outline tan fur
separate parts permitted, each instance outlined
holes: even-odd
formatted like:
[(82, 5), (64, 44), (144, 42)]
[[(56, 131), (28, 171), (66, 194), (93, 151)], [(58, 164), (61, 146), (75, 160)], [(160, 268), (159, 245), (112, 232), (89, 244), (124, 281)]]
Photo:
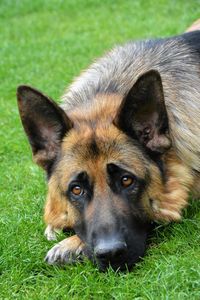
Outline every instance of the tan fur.
[(192, 194), (194, 198), (199, 198), (200, 192), (200, 175), (194, 175), (194, 183), (192, 191)]
[(78, 249), (83, 244), (79, 237), (76, 235), (74, 235), (70, 237), (63, 240), (60, 244), (60, 246), (63, 252), (67, 247), (68, 251), (69, 251), (73, 252), (73, 251)]
[(106, 126), (111, 123), (115, 116), (120, 104), (122, 100), (122, 95), (114, 94), (97, 94), (95, 98), (94, 99), (93, 108), (89, 107), (85, 104), (68, 112), (68, 114), (70, 118), (73, 122), (75, 127), (84, 126), (84, 124), (87, 124), (90, 128), (92, 124), (92, 128)]
[[(63, 159), (58, 166), (56, 172), (49, 181), (49, 190), (45, 212), (45, 220), (47, 224), (52, 224), (55, 228), (72, 227), (79, 217), (80, 217), (76, 210), (66, 199), (65, 190), (70, 177), (77, 172), (83, 169), (87, 171), (91, 178), (95, 178), (97, 189), (95, 192), (96, 199), (101, 194), (101, 199), (106, 198), (107, 188), (105, 166), (108, 161), (127, 161), (126, 168), (133, 172), (138, 176), (142, 178), (145, 172), (144, 166), (150, 162), (142, 161), (140, 154), (136, 149), (134, 150), (132, 145), (130, 151), (127, 144), (126, 136), (115, 127), (110, 125), (109, 128), (103, 128), (95, 127), (95, 135), (99, 143), (98, 145), (101, 150), (101, 155), (97, 158), (91, 159), (87, 153), (87, 147), (88, 143), (94, 135), (94, 131), (84, 121), (84, 125), (73, 131), (63, 140), (62, 147), (62, 152), (65, 153)], [(194, 180), (193, 176), (189, 168), (181, 162), (171, 149), (165, 156), (164, 159), (167, 170), (167, 181), (164, 186), (158, 170), (154, 165), (151, 165), (151, 182), (142, 199), (145, 209), (148, 213), (151, 219), (168, 221), (181, 219), (181, 210), (187, 205), (188, 192), (192, 187)], [(110, 148), (110, 152), (105, 147), (106, 144), (109, 149), (109, 143), (114, 140), (117, 141), (117, 145), (123, 149), (120, 153), (117, 149)], [(78, 160), (75, 154), (70, 153), (72, 148), (80, 140), (82, 145), (79, 145)], [(94, 208), (91, 206), (87, 214), (89, 216)], [(149, 198), (154, 202), (149, 204)], [(114, 201), (116, 206), (118, 201)], [(128, 152), (132, 151), (132, 155)]]
[[(190, 169), (180, 161), (173, 151), (169, 151), (165, 156), (166, 171), (168, 180), (164, 186), (160, 181), (160, 178), (156, 176), (152, 178), (152, 182), (147, 192), (149, 198), (154, 199), (153, 207), (152, 212), (150, 209), (151, 218), (157, 220), (172, 221), (180, 220), (181, 216), (182, 209), (187, 205), (188, 201), (188, 194), (192, 187), (194, 183), (194, 178)], [(156, 172), (151, 173), (155, 176)]]
[(66, 199), (64, 195), (63, 196), (56, 178), (54, 175), (49, 182), (48, 186), (48, 190), (47, 201), (46, 200), (44, 219), (46, 223), (52, 226), (52, 228), (58, 229), (69, 228), (73, 228), (74, 223), (77, 218), (77, 213), (70, 204)]
[(63, 264), (61, 263), (67, 262), (65, 261), (66, 259), (68, 263), (73, 263), (73, 261), (80, 257), (82, 252), (84, 248), (84, 244), (77, 235), (75, 235), (61, 241), (48, 251), (46, 259), (47, 260), (49, 264), (54, 264), (54, 260), (56, 259), (57, 263)]
[[(141, 200), (144, 209), (152, 220), (165, 221), (175, 221), (180, 220), (182, 209), (188, 204), (188, 192), (195, 183), (194, 177), (191, 171), (177, 156), (173, 150), (168, 151), (164, 157), (164, 161), (166, 168), (167, 181), (164, 185), (158, 169), (154, 165), (147, 161), (142, 160), (141, 155), (137, 150), (127, 144), (126, 136), (113, 126), (95, 126), (95, 133), (88, 125), (84, 120), (84, 126), (78, 127), (74, 130), (63, 140), (62, 149), (63, 160), (61, 160), (55, 172), (52, 176), (49, 182), (49, 189), (45, 211), (45, 220), (47, 224), (51, 224), (52, 228), (61, 229), (65, 227), (72, 228), (81, 217), (75, 207), (71, 205), (64, 194), (70, 177), (77, 172), (83, 170), (87, 171), (91, 178), (95, 179), (96, 187), (94, 192), (95, 196), (95, 207), (93, 202), (90, 203), (85, 214), (85, 220), (88, 224), (92, 222), (95, 211), (98, 211), (98, 205), (104, 208), (101, 217), (106, 227), (110, 227), (108, 222), (112, 217), (109, 212), (109, 204), (123, 214), (128, 215), (129, 213), (124, 206), (122, 201), (118, 200), (117, 196), (111, 194), (106, 182), (106, 178), (105, 165), (110, 161), (126, 161), (126, 168), (141, 178), (145, 177), (145, 163), (150, 167), (150, 173), (151, 181)], [(84, 247), (84, 243), (76, 236), (72, 236), (55, 245), (47, 254), (46, 259), (49, 263), (56, 261), (66, 262), (66, 254), (70, 252), (73, 257), (78, 257)], [(101, 155), (93, 158), (87, 152), (87, 144), (95, 134), (96, 140), (99, 140), (98, 146), (101, 151)], [(115, 140), (121, 151), (108, 146)], [(70, 150), (75, 146), (79, 150), (77, 154)], [(105, 200), (111, 198), (110, 204)], [(148, 201), (152, 198), (152, 204)], [(72, 262), (71, 257), (67, 261)], [(79, 140), (79, 146), (76, 144)], [(54, 258), (58, 255), (57, 259)]]

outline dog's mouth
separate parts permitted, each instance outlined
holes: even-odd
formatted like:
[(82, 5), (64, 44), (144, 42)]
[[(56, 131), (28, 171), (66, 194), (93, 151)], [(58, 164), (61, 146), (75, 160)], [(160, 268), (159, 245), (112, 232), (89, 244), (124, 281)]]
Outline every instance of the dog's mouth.
[(124, 242), (117, 240), (112, 241), (105, 240), (101, 241), (100, 245), (93, 247), (87, 246), (84, 250), (83, 254), (93, 262), (99, 269), (99, 270), (104, 272), (111, 267), (115, 271), (125, 271), (130, 270), (134, 267), (136, 263), (140, 261), (142, 257), (144, 257), (147, 247), (149, 243), (149, 239), (152, 235), (153, 230), (155, 226), (154, 224), (149, 224), (148, 229), (143, 235), (137, 236), (131, 236)]
[(111, 268), (115, 271), (130, 271), (139, 260), (140, 260), (141, 256), (138, 256), (133, 258), (129, 258), (127, 254), (126, 256), (118, 257), (117, 259), (115, 258), (107, 260), (108, 259), (100, 259), (102, 260), (96, 259), (96, 264), (98, 267), (100, 271), (104, 272), (108, 270), (108, 268)]
[(122, 253), (117, 253), (119, 254), (112, 256), (110, 255), (106, 256), (98, 257), (94, 254), (94, 250), (92, 251), (88, 248), (84, 250), (84, 256), (85, 256), (90, 259), (93, 263), (95, 265), (99, 268), (100, 271), (104, 272), (108, 270), (110, 268), (114, 270), (115, 271), (129, 271), (133, 268), (136, 263), (140, 261), (140, 259), (144, 256), (146, 248), (146, 242), (142, 248), (141, 246), (140, 252), (128, 248)]
[[(114, 234), (110, 235), (106, 234), (102, 235), (100, 234), (96, 235), (94, 239), (87, 238), (85, 242), (85, 246), (82, 254), (94, 263), (98, 267), (100, 271), (105, 271), (111, 267), (115, 271), (124, 271), (131, 270), (137, 262), (139, 262), (142, 257), (144, 257), (147, 246), (149, 242), (149, 237), (151, 237), (154, 225), (150, 223), (140, 224), (138, 221), (135, 226), (131, 228), (133, 229), (122, 232), (118, 232)], [(84, 241), (84, 237), (79, 234), (80, 238)]]

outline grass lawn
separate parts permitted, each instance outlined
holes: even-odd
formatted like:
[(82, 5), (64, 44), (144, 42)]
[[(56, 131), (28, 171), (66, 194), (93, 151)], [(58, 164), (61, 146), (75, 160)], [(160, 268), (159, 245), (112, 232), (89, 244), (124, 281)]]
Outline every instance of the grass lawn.
[(107, 0), (0, 0), (0, 7), (0, 233), (0, 299), (139, 299), (166, 299), (187, 300), (200, 299), (200, 202), (192, 200), (184, 215), (182, 222), (178, 224), (163, 225), (156, 229), (146, 256), (135, 268), (132, 272), (117, 274), (110, 269), (107, 273), (100, 273), (90, 262), (62, 268), (50, 266), (43, 262), (44, 256), (54, 243), (46, 241), (44, 237), (43, 208), (46, 190), (44, 174), (31, 160), (31, 153), (19, 119), (15, 95), (17, 85), (24, 83), (37, 87), (57, 100), (71, 80), (95, 58), (117, 43), (137, 38), (167, 36), (183, 32), (200, 14), (199, 0), (188, 1), (184, 0), (169, 1), (165, 0), (155, 1)]

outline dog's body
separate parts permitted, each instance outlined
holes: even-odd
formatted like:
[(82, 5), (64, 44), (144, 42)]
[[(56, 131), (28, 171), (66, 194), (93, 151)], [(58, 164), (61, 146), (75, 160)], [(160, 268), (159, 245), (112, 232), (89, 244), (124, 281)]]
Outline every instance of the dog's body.
[(77, 79), (63, 97), (63, 108), (69, 115), (76, 110), (80, 111), (84, 110), (87, 115), (94, 113), (97, 105), (107, 106), (93, 102), (100, 94), (118, 94), (122, 96), (118, 101), (118, 107), (121, 101), (130, 90), (139, 77), (150, 70), (157, 70), (161, 75), (166, 107), (169, 120), (170, 130), (170, 136), (172, 140), (174, 149), (181, 160), (198, 172), (200, 172), (200, 140), (199, 123), (194, 121), (199, 119), (200, 115), (200, 98), (199, 100), (200, 88), (198, 86), (200, 70), (200, 33), (196, 32), (169, 39), (138, 42), (129, 43), (124, 46), (118, 47), (94, 64)]
[(50, 250), (46, 258), (49, 263), (70, 261), (69, 257), (79, 255), (82, 251), (90, 257), (95, 256), (101, 268), (106, 268), (109, 262), (115, 268), (122, 267), (126, 264), (130, 266), (144, 253), (148, 225), (151, 220), (178, 220), (181, 216), (181, 209), (187, 205), (189, 190), (200, 195), (200, 30), (172, 38), (135, 42), (118, 47), (96, 62), (77, 79), (63, 96), (62, 109), (58, 107), (45, 96), (29, 87), (21, 86), (18, 90), (19, 107), (23, 124), (28, 135), (36, 162), (46, 170), (49, 178), (49, 189), (45, 212), (45, 221), (49, 225), (46, 232), (49, 239), (54, 238), (53, 230), (67, 227), (75, 229), (77, 235), (62, 241)]

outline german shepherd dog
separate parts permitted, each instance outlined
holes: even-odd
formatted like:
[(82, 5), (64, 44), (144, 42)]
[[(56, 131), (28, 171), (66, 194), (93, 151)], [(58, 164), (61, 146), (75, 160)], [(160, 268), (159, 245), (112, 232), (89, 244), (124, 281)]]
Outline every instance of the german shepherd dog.
[(54, 239), (57, 229), (72, 228), (76, 234), (58, 243), (47, 253), (46, 260), (49, 264), (74, 262), (80, 257), (88, 257), (97, 264), (101, 270), (106, 270), (110, 264), (114, 270), (130, 268), (144, 255), (149, 226), (152, 221), (175, 221), (180, 219), (182, 209), (187, 205), (189, 191), (200, 195), (200, 31), (194, 31), (170, 38), (130, 42), (122, 46), (118, 46), (94, 63), (75, 80), (64, 95), (60, 106), (39, 91), (31, 87), (24, 85), (18, 87), (17, 94), (20, 116), (31, 146), (35, 162), (46, 171), (48, 180), (48, 192), (44, 218), (47, 225), (46, 234), (48, 239)]

